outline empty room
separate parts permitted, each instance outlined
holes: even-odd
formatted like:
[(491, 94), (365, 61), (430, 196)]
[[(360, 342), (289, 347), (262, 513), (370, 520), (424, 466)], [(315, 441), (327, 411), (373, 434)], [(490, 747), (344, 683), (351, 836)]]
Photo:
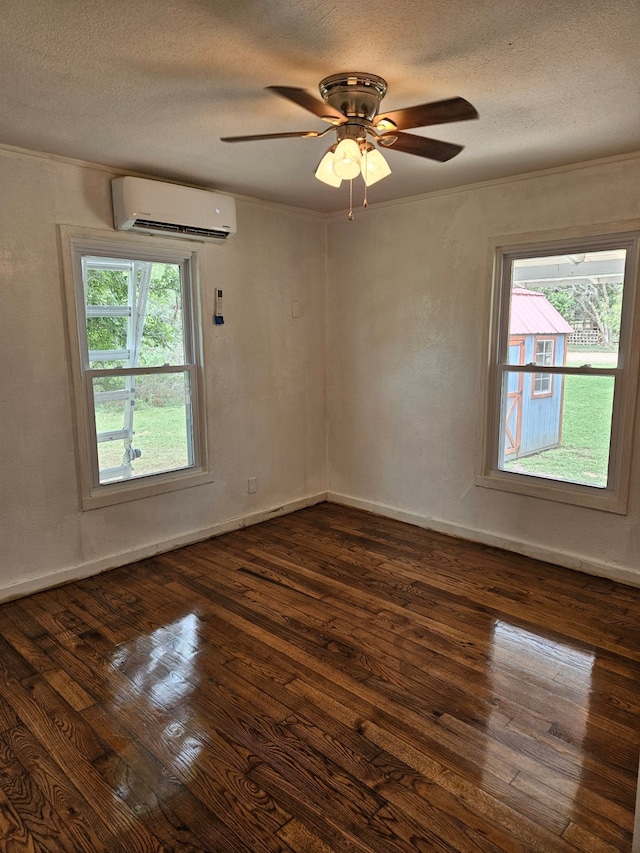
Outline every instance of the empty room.
[(640, 295), (640, 19), (637, 3), (420, 2), (323, 4), (309, 0), (285, 2), (7, 0), (0, 18), (0, 353), (0, 852), (5, 853), (599, 853), (640, 851), (637, 810), (640, 739)]

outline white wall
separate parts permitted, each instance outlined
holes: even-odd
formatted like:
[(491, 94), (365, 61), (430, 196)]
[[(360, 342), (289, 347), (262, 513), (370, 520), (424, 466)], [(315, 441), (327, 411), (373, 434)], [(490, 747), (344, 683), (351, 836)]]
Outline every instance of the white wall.
[[(328, 497), (429, 526), (640, 585), (640, 452), (634, 454), (628, 515), (622, 516), (492, 490), (473, 485), (478, 459), (478, 430), (483, 402), (482, 368), (490, 281), (489, 239), (497, 237), (640, 219), (640, 159), (621, 160), (443, 193), (369, 210), (351, 222), (341, 215), (328, 223), (327, 362), (329, 445)], [(636, 418), (636, 452), (640, 422)]]
[[(210, 405), (209, 440), (216, 479), (212, 484), (86, 512), (80, 510), (74, 452), (72, 403), (56, 224), (111, 229), (109, 169), (0, 148), (0, 234), (0, 356), (0, 600), (128, 561), (318, 499), (328, 491), (331, 498), (640, 585), (640, 453), (634, 455), (628, 515), (621, 516), (484, 489), (475, 485), (485, 325), (489, 291), (489, 241), (496, 237), (640, 219), (640, 159), (634, 158), (459, 190), (369, 210), (351, 222), (343, 216), (329, 218), (248, 200), (238, 200), (239, 233), (225, 243), (206, 246), (205, 310), (210, 316), (214, 286), (224, 286), (226, 324), (206, 327), (206, 377)], [(247, 477), (258, 477), (258, 493), (247, 495)], [(301, 319), (290, 316), (293, 298), (301, 302)]]
[[(112, 229), (109, 170), (0, 148), (0, 291), (2, 300), (0, 318), (0, 600), (115, 565), (258, 518), (280, 507), (290, 509), (323, 496), (326, 489), (325, 400), (324, 222), (320, 216), (256, 202), (238, 200), (238, 234), (224, 243), (205, 246), (207, 280), (202, 282), (206, 316), (213, 313), (213, 287), (224, 286), (225, 326), (205, 323), (206, 381), (211, 411), (208, 436), (215, 477), (214, 483), (86, 512), (80, 510), (74, 449), (72, 399), (56, 224)], [(257, 477), (258, 493), (247, 494), (247, 478)], [(292, 318), (291, 300), (300, 302), (301, 318)]]

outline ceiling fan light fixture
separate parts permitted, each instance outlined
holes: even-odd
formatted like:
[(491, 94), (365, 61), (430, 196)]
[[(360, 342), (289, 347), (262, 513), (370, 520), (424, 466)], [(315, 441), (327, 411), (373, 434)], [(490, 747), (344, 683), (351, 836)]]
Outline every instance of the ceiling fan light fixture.
[(379, 150), (371, 147), (364, 152), (361, 163), (361, 173), (366, 185), (370, 186), (378, 181), (391, 174), (391, 170), (387, 162)]
[(329, 125), (323, 130), (272, 133), (221, 138), (224, 142), (323, 137), (333, 129), (336, 134), (336, 141), (323, 156), (315, 172), (315, 177), (329, 186), (338, 188), (344, 179), (349, 181), (350, 220), (353, 216), (352, 206), (353, 180), (362, 174), (365, 185), (363, 207), (367, 206), (367, 188), (390, 174), (391, 169), (378, 149), (366, 140), (369, 135), (381, 149), (393, 147), (394, 151), (413, 155), (444, 163), (461, 152), (464, 146), (405, 132), (412, 129), (478, 118), (477, 110), (465, 98), (456, 97), (389, 111), (380, 111), (380, 105), (387, 92), (387, 82), (378, 75), (360, 72), (341, 72), (324, 78), (319, 84), (321, 101), (305, 90), (289, 86), (268, 86), (268, 90), (306, 110)]
[(340, 178), (345, 180), (349, 180), (356, 177), (360, 174), (361, 154), (359, 146), (356, 140), (350, 137), (346, 137), (339, 142), (333, 155), (332, 165), (334, 174)]
[(338, 187), (342, 184), (342, 179), (336, 175), (333, 169), (333, 165), (334, 151), (337, 146), (332, 146), (324, 155), (315, 173), (315, 177), (326, 184), (333, 187)]

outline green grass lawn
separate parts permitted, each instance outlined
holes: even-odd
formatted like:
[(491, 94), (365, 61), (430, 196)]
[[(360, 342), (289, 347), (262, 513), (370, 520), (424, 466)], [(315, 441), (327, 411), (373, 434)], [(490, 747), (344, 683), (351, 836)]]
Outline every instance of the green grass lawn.
[[(506, 470), (515, 471), (602, 487), (606, 487), (614, 381), (611, 376), (566, 376), (565, 381), (562, 439), (559, 447), (509, 462), (504, 466)], [(573, 366), (585, 363), (585, 356), (581, 353), (567, 363)], [(615, 356), (611, 355), (611, 364), (615, 364)]]
[[(133, 446), (140, 449), (143, 455), (133, 463), (134, 477), (187, 466), (185, 410), (184, 405), (159, 407), (145, 406), (137, 408), (134, 421), (134, 435)], [(118, 440), (99, 444), (100, 469), (121, 465), (123, 455), (123, 442)], [(102, 406), (96, 417), (96, 426), (98, 431), (105, 431), (122, 427), (122, 417), (120, 413)]]

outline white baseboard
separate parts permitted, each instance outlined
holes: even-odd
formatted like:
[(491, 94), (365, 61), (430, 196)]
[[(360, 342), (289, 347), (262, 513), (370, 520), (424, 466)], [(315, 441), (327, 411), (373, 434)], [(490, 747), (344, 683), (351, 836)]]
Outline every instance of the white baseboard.
[(465, 526), (415, 514), (382, 503), (364, 500), (350, 496), (328, 491), (326, 501), (368, 511), (375, 514), (401, 521), (423, 528), (510, 551), (532, 558), (636, 587), (640, 587), (640, 572), (631, 568), (588, 559), (578, 554), (546, 548), (536, 543), (526, 542), (495, 534), (486, 530)]
[(485, 530), (455, 524), (405, 511), (389, 505), (333, 492), (322, 492), (269, 509), (216, 523), (210, 527), (192, 531), (181, 536), (145, 545), (135, 549), (42, 575), (34, 576), (0, 588), (0, 602), (17, 598), (87, 577), (181, 547), (305, 508), (326, 500), (338, 504), (360, 509), (427, 529), (510, 551), (567, 568), (581, 571), (635, 587), (640, 587), (640, 574), (630, 568), (587, 559), (581, 555), (549, 549), (534, 543), (524, 542), (495, 534)]
[(267, 510), (263, 510), (240, 517), (216, 523), (210, 527), (192, 531), (181, 536), (144, 545), (126, 552), (111, 555), (89, 562), (42, 575), (33, 576), (0, 589), (0, 602), (18, 598), (90, 576), (144, 559), (235, 530), (259, 523), (327, 500), (326, 492), (322, 492)]

